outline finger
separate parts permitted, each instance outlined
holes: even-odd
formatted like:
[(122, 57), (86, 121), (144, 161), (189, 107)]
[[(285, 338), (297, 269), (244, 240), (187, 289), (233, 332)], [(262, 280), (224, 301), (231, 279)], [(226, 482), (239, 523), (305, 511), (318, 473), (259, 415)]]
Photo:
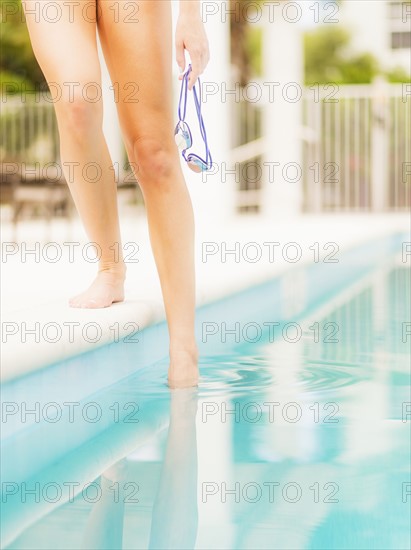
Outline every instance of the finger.
[(194, 73), (194, 71), (193, 70), (190, 74), (188, 86), (188, 89), (191, 91), (194, 87), (197, 81), (199, 74), (200, 73)]
[(189, 84), (191, 84), (191, 90), (194, 85), (196, 81), (198, 76), (202, 73), (202, 49), (198, 46), (193, 48), (189, 52), (191, 60), (192, 70), (190, 75)]
[(192, 60), (192, 70), (190, 74), (189, 81), (189, 88), (191, 91), (196, 82), (199, 75), (202, 74), (202, 63), (201, 56), (197, 56), (196, 58)]
[(184, 45), (183, 41), (180, 41), (176, 43), (176, 60), (182, 74), (184, 72), (186, 63), (185, 56), (185, 52)]

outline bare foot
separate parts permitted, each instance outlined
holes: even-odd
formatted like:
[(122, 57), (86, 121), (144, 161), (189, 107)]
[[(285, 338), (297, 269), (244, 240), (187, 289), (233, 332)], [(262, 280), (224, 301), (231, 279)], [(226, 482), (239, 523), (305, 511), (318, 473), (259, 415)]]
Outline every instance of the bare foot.
[(105, 270), (99, 272), (96, 278), (86, 291), (74, 297), (69, 300), (69, 306), (76, 308), (88, 308), (93, 309), (110, 307), (114, 302), (122, 302), (124, 299), (124, 291), (125, 269), (122, 268), (115, 271)]
[(199, 377), (198, 362), (198, 352), (196, 347), (189, 349), (170, 349), (170, 363), (168, 377), (168, 384), (171, 389), (181, 389), (196, 386), (198, 386)]

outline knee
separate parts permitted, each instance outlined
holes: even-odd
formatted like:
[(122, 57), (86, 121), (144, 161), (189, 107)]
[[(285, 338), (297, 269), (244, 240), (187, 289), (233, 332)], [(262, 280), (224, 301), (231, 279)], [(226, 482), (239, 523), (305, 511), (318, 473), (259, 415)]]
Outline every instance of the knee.
[(140, 185), (144, 187), (149, 187), (161, 185), (163, 187), (172, 182), (173, 176), (176, 172), (176, 155), (173, 149), (172, 144), (168, 145), (157, 138), (145, 137), (141, 137), (132, 141), (132, 157), (135, 163), (136, 176)]
[(96, 137), (96, 132), (102, 131), (103, 121), (103, 107), (101, 101), (96, 102), (92, 102), (78, 95), (74, 95), (70, 100), (66, 99), (61, 102), (58, 109), (59, 121), (66, 132), (69, 132), (70, 137), (80, 141), (92, 139)]

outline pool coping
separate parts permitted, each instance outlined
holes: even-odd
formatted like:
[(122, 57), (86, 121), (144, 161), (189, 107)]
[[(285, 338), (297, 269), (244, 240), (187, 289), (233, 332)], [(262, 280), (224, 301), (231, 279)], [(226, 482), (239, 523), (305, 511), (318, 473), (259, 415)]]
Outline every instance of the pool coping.
[[(22, 342), (18, 332), (8, 339), (7, 345), (2, 345), (0, 380), (4, 383), (52, 365), (67, 358), (78, 355), (122, 339), (137, 329), (138, 331), (165, 320), (164, 309), (160, 298), (144, 300), (132, 295), (124, 302), (101, 310), (85, 310), (70, 308), (64, 300), (53, 301), (42, 307), (24, 309), (7, 313), (7, 319), (2, 323), (4, 331), (5, 322), (12, 329), (25, 323), (30, 326), (37, 322), (41, 327), (51, 326), (51, 335), (47, 334), (49, 340), (53, 339), (54, 324), (66, 328), (57, 342), (47, 341), (41, 338), (35, 342), (30, 341)], [(284, 261), (279, 263), (261, 264), (254, 270), (246, 270), (236, 269), (234, 278), (226, 277), (223, 268), (220, 274), (216, 273), (213, 281), (203, 277), (198, 287), (196, 304), (198, 308), (267, 281), (293, 269), (295, 265)], [(345, 242), (339, 241), (341, 253), (345, 251), (386, 236), (406, 232), (404, 224), (388, 229), (384, 227), (371, 227), (359, 236), (349, 232), (345, 235)], [(300, 268), (310, 262), (308, 255), (300, 261), (298, 265)], [(74, 329), (80, 330), (84, 337), (74, 338)], [(93, 342), (93, 335), (99, 336), (98, 343)], [(324, 258), (327, 252), (321, 252), (320, 261)], [(201, 263), (199, 267), (201, 276)]]

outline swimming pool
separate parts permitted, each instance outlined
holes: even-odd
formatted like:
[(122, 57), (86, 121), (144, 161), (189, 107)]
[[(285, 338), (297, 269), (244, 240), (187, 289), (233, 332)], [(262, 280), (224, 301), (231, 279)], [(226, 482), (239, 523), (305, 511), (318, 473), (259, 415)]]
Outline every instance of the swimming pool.
[(166, 386), (166, 326), (161, 322), (124, 341), (113, 343), (5, 384), (2, 391), (2, 544), (6, 549), (189, 549), (409, 549), (411, 485), (409, 469), (411, 404), (409, 389), (410, 339), (410, 268), (401, 252), (405, 235), (396, 235), (344, 252), (337, 263), (315, 263), (293, 269), (265, 283), (198, 309), (198, 328), (201, 356), (201, 383), (198, 390), (169, 391)]

